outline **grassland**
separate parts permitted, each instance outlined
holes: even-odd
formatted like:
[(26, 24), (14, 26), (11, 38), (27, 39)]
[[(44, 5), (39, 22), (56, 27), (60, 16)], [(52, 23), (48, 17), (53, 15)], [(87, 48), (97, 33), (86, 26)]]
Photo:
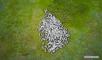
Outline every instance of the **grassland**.
[[(0, 60), (84, 60), (83, 56), (86, 55), (98, 55), (100, 56), (99, 60), (101, 60), (102, 58), (102, 4), (102, 0), (0, 0)], [(65, 28), (67, 28), (70, 32), (70, 40), (68, 45), (67, 45), (62, 49), (61, 49), (55, 53), (53, 55), (49, 53), (45, 53), (41, 47), (41, 43), (38, 28), (39, 28), (39, 24), (41, 20), (41, 19), (44, 15), (44, 9), (46, 9), (47, 8), (54, 16), (55, 14), (56, 18), (60, 20)]]

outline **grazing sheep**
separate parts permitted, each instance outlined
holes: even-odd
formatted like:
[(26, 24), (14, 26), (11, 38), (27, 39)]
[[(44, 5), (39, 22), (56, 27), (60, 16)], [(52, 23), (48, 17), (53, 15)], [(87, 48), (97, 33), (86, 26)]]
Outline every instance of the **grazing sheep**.
[(45, 12), (45, 16), (42, 20), (41, 24), (40, 25), (40, 29), (39, 29), (42, 40), (44, 40), (48, 41), (48, 44), (43, 46), (44, 49), (51, 53), (53, 53), (60, 48), (61, 48), (66, 44), (68, 43), (69, 34), (67, 30), (64, 28), (63, 27), (59, 20), (56, 19), (55, 16), (54, 16), (50, 13), (47, 11)]

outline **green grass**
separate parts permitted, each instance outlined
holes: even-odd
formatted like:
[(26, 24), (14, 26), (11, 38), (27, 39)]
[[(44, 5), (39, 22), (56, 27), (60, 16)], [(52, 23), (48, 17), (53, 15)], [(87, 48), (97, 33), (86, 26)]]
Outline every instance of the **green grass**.
[[(102, 38), (102, 16), (102, 1), (100, 0), (61, 0), (0, 0), (0, 60), (81, 60), (85, 59), (82, 57), (85, 55), (98, 55), (100, 56), (100, 60), (102, 59), (102, 44), (101, 46)], [(63, 26), (69, 30), (71, 36), (70, 37), (69, 44), (64, 47), (63, 49), (59, 49), (57, 52), (52, 55), (49, 53), (45, 53), (43, 49), (41, 47), (41, 39), (39, 35), (39, 31), (38, 30), (41, 19), (44, 15), (44, 9), (46, 9), (46, 8), (62, 22)]]

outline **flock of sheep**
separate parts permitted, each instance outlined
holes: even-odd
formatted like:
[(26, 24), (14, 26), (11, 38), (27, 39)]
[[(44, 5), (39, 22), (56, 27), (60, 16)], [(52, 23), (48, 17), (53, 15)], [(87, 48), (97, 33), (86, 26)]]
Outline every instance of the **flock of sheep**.
[(44, 45), (41, 47), (43, 47), (45, 51), (47, 51), (51, 53), (53, 53), (60, 48), (61, 48), (66, 44), (68, 43), (69, 33), (64, 27), (63, 29), (63, 27), (59, 20), (56, 19), (55, 16), (54, 16), (50, 13), (47, 11), (45, 11), (45, 15), (43, 19), (42, 20), (41, 24), (40, 25), (40, 29), (39, 27), (40, 34), (42, 41), (42, 43), (44, 43), (44, 41), (47, 41), (47, 44), (43, 44)]

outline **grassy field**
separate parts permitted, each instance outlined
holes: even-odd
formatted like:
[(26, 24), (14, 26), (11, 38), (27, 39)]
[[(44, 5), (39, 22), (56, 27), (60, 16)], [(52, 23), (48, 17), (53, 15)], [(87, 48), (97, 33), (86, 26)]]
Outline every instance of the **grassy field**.
[[(0, 60), (88, 60), (83, 58), (84, 55), (96, 55), (100, 56), (100, 58), (95, 60), (102, 60), (102, 4), (102, 0), (0, 0)], [(44, 10), (47, 9), (52, 13), (52, 14), (56, 16), (56, 18), (60, 20), (64, 27), (68, 29), (70, 33), (70, 38), (68, 46), (67, 44), (63, 49), (59, 49), (56, 53), (53, 54), (43, 52), (45, 51), (41, 48), (41, 39), (39, 35), (39, 30), (38, 32), (39, 25), (43, 16), (44, 16)], [(94, 60), (93, 58), (92, 60)]]

